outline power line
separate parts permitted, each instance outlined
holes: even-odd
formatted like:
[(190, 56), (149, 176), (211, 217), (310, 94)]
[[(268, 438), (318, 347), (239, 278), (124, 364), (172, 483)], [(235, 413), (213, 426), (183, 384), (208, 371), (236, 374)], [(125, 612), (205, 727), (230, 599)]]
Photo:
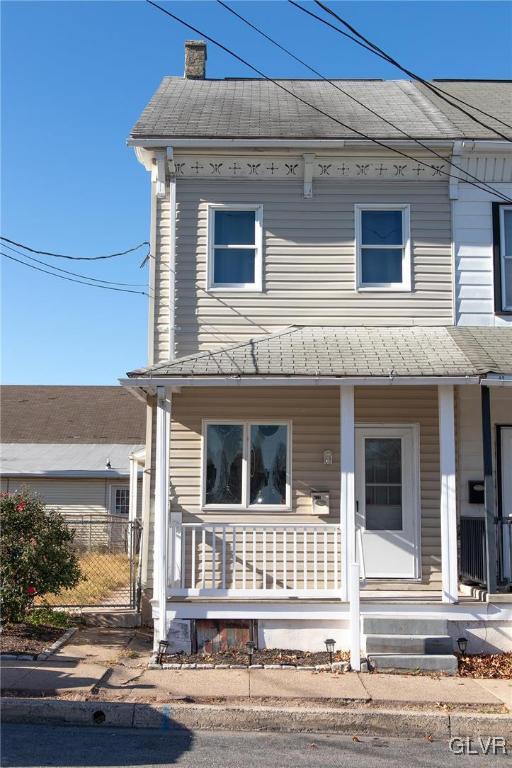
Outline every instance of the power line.
[(131, 287), (147, 287), (142, 284), (131, 284), (118, 281), (114, 281), (99, 279), (91, 276), (85, 275), (60, 268), (46, 262), (24, 253), (21, 251), (8, 245), (4, 245), (3, 247), (29, 260), (54, 270), (90, 281), (112, 285)]
[(446, 96), (446, 92), (436, 88), (431, 83), (415, 73), (405, 68), (396, 60), (375, 44), (358, 32), (357, 29), (350, 24), (320, 0), (314, 0), (315, 3), (326, 12), (334, 17), (362, 40), (379, 54), (384, 57), (392, 64), (408, 75), (422, 84), (441, 99), (462, 113), (481, 126), (491, 131), (506, 141), (511, 141), (512, 137), (506, 135), (481, 120), (453, 102)]
[[(386, 144), (380, 140), (369, 136), (356, 128), (349, 126), (333, 116), (299, 96), (281, 83), (266, 75), (260, 70), (232, 50), (197, 28), (151, 0), (146, 0), (146, 2), (197, 34), (204, 38), (224, 51), (255, 72), (266, 81), (271, 82), (278, 88), (313, 110), (366, 140), (414, 162), (418, 162), (418, 159), (392, 146)], [(465, 181), (482, 191), (489, 192), (476, 183), (437, 168), (426, 162), (420, 161), (426, 166), (438, 173), (460, 181)], [(510, 198), (497, 192), (496, 194), (505, 202), (512, 202)]]
[[(332, 86), (341, 93), (362, 107), (410, 140), (414, 142), (441, 160), (446, 161), (447, 158), (420, 140), (414, 137), (372, 108), (362, 102), (354, 96), (301, 59), (262, 30), (221, 0), (217, 0), (218, 4), (220, 5), (252, 29), (307, 69)], [(494, 194), (501, 195), (500, 191), (495, 189), (489, 184), (450, 160), (450, 165), (473, 179), (480, 184), (484, 185), (488, 191)]]
[(57, 274), (48, 270), (43, 269), (34, 265), (18, 259), (11, 255), (4, 252), (0, 251), (0, 255), (35, 270), (64, 280), (89, 286), (90, 287), (100, 288), (113, 291), (143, 295), (148, 297), (148, 294), (144, 291), (139, 291), (113, 287), (111, 286), (93, 284), (85, 281)]
[[(397, 61), (396, 65), (387, 54), (379, 52), (375, 47), (371, 47), (362, 42), (330, 22), (330, 21), (316, 14), (307, 8), (302, 6), (293, 0), (288, 0), (289, 3), (304, 13), (321, 22), (328, 27), (332, 29), (364, 49), (395, 66), (405, 73), (409, 74), (408, 70), (405, 70)], [(461, 98), (449, 93), (437, 85), (429, 84), (438, 92), (450, 97), (470, 108), (475, 110), (508, 128), (512, 129), (512, 125), (496, 117), (473, 104), (471, 104)]]
[(0, 236), (0, 240), (1, 240), (21, 248), (35, 254), (60, 258), (75, 260), (85, 260), (90, 261), (108, 259), (128, 254), (138, 250), (142, 247), (150, 245), (148, 241), (144, 241), (139, 244), (138, 245), (123, 251), (100, 256), (91, 257), (79, 256), (74, 256), (45, 251), (32, 248), (22, 243), (17, 242), (4, 236)]

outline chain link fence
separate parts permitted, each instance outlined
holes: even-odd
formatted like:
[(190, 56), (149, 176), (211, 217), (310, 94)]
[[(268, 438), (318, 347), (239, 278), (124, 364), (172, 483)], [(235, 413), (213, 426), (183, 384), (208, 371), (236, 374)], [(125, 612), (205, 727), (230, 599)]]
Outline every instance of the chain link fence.
[(139, 574), (141, 537), (142, 527), (138, 521), (131, 522), (121, 515), (97, 515), (93, 516), (65, 516), (65, 520), (74, 533), (74, 547), (79, 558), (82, 579), (74, 588), (63, 590), (57, 594), (45, 596), (45, 603), (57, 607), (112, 607), (139, 608), (140, 597)]

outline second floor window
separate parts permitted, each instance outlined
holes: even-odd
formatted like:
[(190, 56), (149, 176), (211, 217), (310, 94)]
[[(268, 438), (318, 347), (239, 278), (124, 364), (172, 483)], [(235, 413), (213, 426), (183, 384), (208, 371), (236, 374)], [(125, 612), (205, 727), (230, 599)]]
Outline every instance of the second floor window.
[(493, 207), (494, 251), (494, 277), (495, 311), (499, 313), (512, 313), (512, 205), (506, 205), (494, 202)]
[(209, 210), (208, 260), (208, 289), (229, 290), (245, 290), (262, 291), (262, 210), (260, 205), (210, 205)]
[(380, 205), (356, 205), (355, 210), (356, 238), (356, 289), (361, 290), (411, 290), (411, 267), (409, 221), (409, 205), (388, 206)]

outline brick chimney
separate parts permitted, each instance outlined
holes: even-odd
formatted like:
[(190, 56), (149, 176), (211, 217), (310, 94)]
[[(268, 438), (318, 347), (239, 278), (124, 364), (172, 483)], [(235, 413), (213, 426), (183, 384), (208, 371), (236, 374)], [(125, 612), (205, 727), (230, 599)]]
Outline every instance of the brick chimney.
[(205, 79), (207, 54), (206, 43), (200, 40), (187, 40), (185, 43), (185, 66), (184, 77), (188, 79)]

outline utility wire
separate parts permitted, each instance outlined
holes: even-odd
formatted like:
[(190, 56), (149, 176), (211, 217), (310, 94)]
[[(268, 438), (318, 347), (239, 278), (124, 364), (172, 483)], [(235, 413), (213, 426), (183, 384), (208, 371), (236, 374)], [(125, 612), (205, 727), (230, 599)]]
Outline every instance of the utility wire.
[(315, 3), (327, 13), (334, 17), (365, 43), (373, 49), (379, 54), (385, 57), (389, 62), (414, 79), (419, 82), (441, 99), (462, 113), (481, 126), (491, 131), (501, 138), (508, 142), (512, 141), (512, 137), (505, 135), (495, 128), (482, 121), (474, 115), (455, 103), (445, 95), (446, 91), (441, 91), (431, 84), (431, 83), (420, 76), (404, 67), (396, 60), (375, 44), (358, 32), (357, 29), (339, 15), (320, 0), (314, 0)]
[(8, 245), (4, 245), (3, 247), (31, 261), (50, 268), (50, 269), (87, 280), (99, 283), (105, 283), (111, 285), (130, 287), (147, 287), (142, 284), (131, 284), (118, 281), (112, 281), (100, 279), (91, 276), (85, 275), (60, 268), (36, 258)]
[(57, 253), (34, 249), (22, 243), (17, 242), (4, 236), (0, 236), (0, 240), (16, 246), (35, 254), (60, 258), (75, 260), (85, 260), (90, 261), (108, 259), (128, 254), (138, 250), (144, 246), (149, 246), (149, 241), (144, 241), (136, 246), (123, 251), (100, 256), (91, 257), (66, 255)]
[[(371, 53), (392, 64), (405, 73), (409, 73), (397, 63), (395, 65), (390, 57), (385, 53), (381, 53), (369, 45), (367, 45), (330, 22), (330, 21), (316, 14), (307, 8), (302, 6), (294, 0), (288, 0), (289, 3), (306, 14), (322, 23)], [(496, 117), (473, 104), (471, 104), (461, 98), (449, 93), (437, 85), (429, 84), (438, 92), (450, 97), (470, 108), (475, 110), (508, 128), (512, 129), (512, 125)]]
[[(378, 139), (370, 137), (361, 131), (344, 123), (338, 119), (294, 93), (280, 82), (266, 75), (259, 69), (227, 47), (202, 31), (156, 3), (152, 0), (146, 0), (146, 2), (197, 34), (204, 38), (224, 51), (255, 72), (267, 81), (272, 83), (281, 90), (313, 110), (366, 140), (414, 162), (418, 162), (418, 159)], [(460, 181), (465, 181), (484, 192), (489, 191), (478, 184), (460, 176), (455, 176), (421, 160), (421, 163), (438, 173)], [(504, 202), (512, 203), (511, 199), (500, 193), (496, 193)]]
[[(335, 88), (341, 93), (362, 107), (410, 140), (414, 142), (443, 161), (447, 161), (447, 158), (420, 140), (414, 137), (373, 109), (362, 102), (330, 79), (325, 76), (278, 42), (231, 7), (221, 0), (217, 0), (218, 4), (234, 15), (244, 23), (304, 67)], [(489, 184), (463, 168), (452, 161), (449, 161), (452, 167), (464, 173), (486, 187), (487, 191), (500, 195), (501, 193)]]
[(91, 283), (81, 280), (57, 274), (48, 270), (43, 269), (32, 264), (30, 264), (4, 252), (0, 250), (0, 255), (4, 257), (40, 272), (65, 280), (76, 283), (79, 283), (90, 287), (101, 288), (108, 290), (126, 293), (130, 293), (148, 296), (148, 294), (144, 291), (139, 291), (122, 288), (118, 288), (111, 286), (91, 284)]

